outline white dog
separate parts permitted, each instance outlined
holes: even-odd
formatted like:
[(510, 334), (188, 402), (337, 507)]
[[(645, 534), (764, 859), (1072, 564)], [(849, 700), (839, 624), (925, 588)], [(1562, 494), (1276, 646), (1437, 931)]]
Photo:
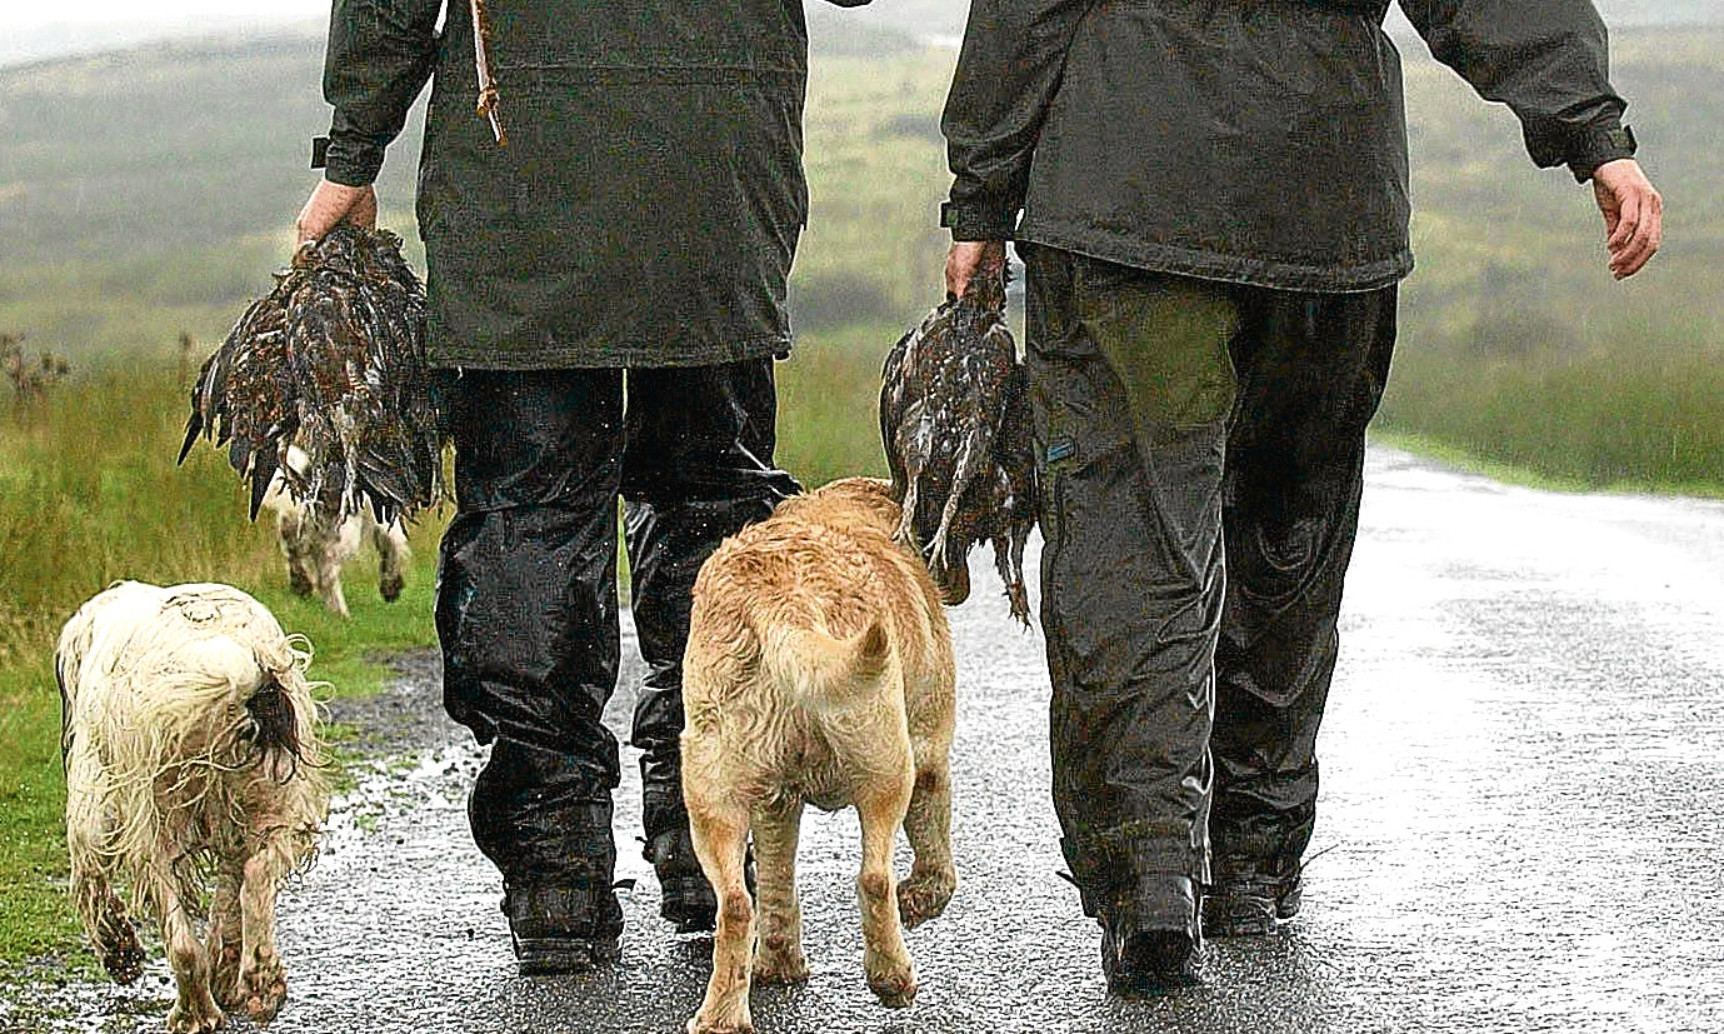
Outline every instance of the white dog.
[[(366, 541), (371, 543), (379, 557), (379, 591), (385, 601), (393, 602), (401, 593), (411, 552), (402, 522), (380, 523), (365, 505), (336, 527), (301, 503), (294, 500), (279, 472), (270, 484), (261, 505), (276, 514), (279, 546), (288, 565), (291, 588), (300, 596), (317, 596), (333, 614), (349, 617), (341, 580), (342, 567), (357, 556)], [(310, 467), (309, 457), (296, 446), (289, 449), (287, 461), (301, 475)]]
[[(212, 1031), (224, 1023), (222, 1007), (242, 1009), (260, 1024), (274, 1017), (286, 996), (285, 973), (274, 942), (274, 904), (280, 881), (311, 863), (327, 805), (316, 711), (304, 673), (310, 655), (285, 634), (273, 616), (251, 596), (226, 585), (196, 584), (166, 588), (122, 581), (87, 602), (66, 625), (59, 639), (55, 663), (62, 699), (71, 895), (87, 934), (113, 979), (128, 984), (141, 973), (142, 954), (132, 924), (112, 887), (116, 879), (130, 886), (132, 904), (158, 919), (179, 992), (167, 1026), (177, 1034)], [(194, 934), (206, 880), (215, 880), (205, 946)]]
[[(852, 477), (782, 503), (770, 518), (725, 541), (702, 568), (697, 579), (684, 670), (683, 784), (696, 852), (720, 903), (710, 980), (701, 1009), (687, 1026), (691, 1034), (731, 1034), (750, 1030), (749, 983), (807, 980), (793, 867), (803, 802), (829, 810), (854, 804), (862, 821), (863, 857), (859, 885), (868, 987), (890, 1008), (910, 1005), (918, 986), (900, 928), (941, 914), (956, 886), (950, 843), (950, 783), (948, 764), (955, 710), (953, 650), (937, 590), (920, 556), (893, 538), (901, 519), (888, 481)], [(752, 828), (758, 863), (759, 929), (757, 954), (754, 915), (744, 880), (745, 844)], [(892, 847), (901, 824), (915, 853), (914, 870), (900, 886), (892, 873)]]

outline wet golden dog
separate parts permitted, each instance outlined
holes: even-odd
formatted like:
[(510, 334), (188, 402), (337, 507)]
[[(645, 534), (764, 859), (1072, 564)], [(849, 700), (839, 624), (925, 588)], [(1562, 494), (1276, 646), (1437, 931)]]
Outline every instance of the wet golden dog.
[[(273, 1018), (286, 996), (286, 976), (274, 941), (274, 908), (279, 882), (310, 863), (326, 808), (315, 709), (303, 671), (310, 655), (290, 641), (272, 615), (250, 596), (229, 586), (199, 583), (168, 588), (123, 581), (90, 600), (68, 621), (57, 644), (56, 671), (61, 691), (72, 899), (90, 940), (115, 981), (130, 984), (141, 972), (142, 955), (134, 927), (112, 886), (117, 879), (129, 884), (133, 903), (159, 921), (179, 993), (167, 1024), (177, 1034), (210, 1032), (224, 1023), (222, 1007), (242, 1009), (257, 1023)], [(207, 877), (214, 876), (206, 944), (195, 935)]]
[[(749, 983), (807, 980), (793, 865), (804, 802), (828, 810), (856, 806), (864, 844), (859, 886), (868, 985), (886, 1006), (906, 1006), (916, 994), (916, 980), (901, 929), (941, 913), (957, 885), (951, 857), (949, 756), (954, 720), (954, 664), (949, 632), (934, 583), (920, 557), (892, 539), (901, 517), (887, 481), (845, 479), (781, 504), (771, 517), (726, 541), (702, 567), (696, 584), (683, 681), (687, 725), (681, 739), (684, 787), (697, 855), (721, 903), (706, 1001), (687, 1026), (693, 1034), (750, 1031)], [(911, 875), (897, 886), (891, 864), (894, 840), (901, 824), (916, 855)], [(752, 828), (758, 865), (759, 933), (744, 878), (745, 847)]]

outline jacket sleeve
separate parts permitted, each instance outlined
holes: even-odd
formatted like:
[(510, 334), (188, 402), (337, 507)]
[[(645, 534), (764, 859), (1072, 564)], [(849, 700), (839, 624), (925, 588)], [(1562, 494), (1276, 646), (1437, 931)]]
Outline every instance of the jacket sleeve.
[(1049, 106), (1059, 85), (1072, 35), (1094, 0), (972, 0), (963, 44), (942, 119), (950, 169), (954, 175), (949, 201), (942, 207), (942, 222), (958, 240), (1010, 239), (1024, 201), (1031, 159)]
[(334, 107), (324, 174), (332, 182), (361, 187), (374, 181), (383, 162), (386, 146), (400, 133), (411, 105), (431, 75), (437, 52), (436, 21), (444, 0), (333, 0), (323, 79), (324, 98)]
[(1634, 139), (1621, 122), (1626, 103), (1609, 84), (1607, 30), (1589, 0), (1399, 0), (1402, 8), (1437, 59), (1463, 76), (1483, 98), (1508, 104), (1521, 123), (1527, 152), (1540, 168), (1567, 163), (1578, 180), (1584, 181), (1603, 162), (1634, 155)]

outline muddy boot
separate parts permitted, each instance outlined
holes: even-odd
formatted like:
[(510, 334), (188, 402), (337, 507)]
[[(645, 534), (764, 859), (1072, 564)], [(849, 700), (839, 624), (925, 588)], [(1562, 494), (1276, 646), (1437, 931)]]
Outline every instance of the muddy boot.
[(1198, 885), (1187, 876), (1142, 878), (1120, 888), (1117, 898), (1101, 909), (1097, 917), (1103, 928), (1102, 965), (1111, 993), (1128, 997), (1161, 994), (1200, 983), (1199, 968), (1202, 950), (1202, 934), (1198, 918)]
[(1302, 894), (1302, 871), (1296, 863), (1225, 859), (1216, 865), (1216, 882), (1206, 889), (1202, 908), (1203, 928), (1206, 935), (1220, 938), (1243, 936), (1265, 935), (1273, 931), (1279, 922), (1294, 917), (1300, 908)]
[[(661, 917), (673, 924), (677, 933), (684, 934), (714, 930), (716, 921), (717, 899), (700, 866), (686, 823), (682, 826), (660, 833), (647, 842), (643, 855), (653, 865), (661, 887)], [(756, 890), (756, 868), (751, 847), (745, 858), (745, 881), (751, 896)]]
[(1202, 983), (1198, 971), (1199, 947), (1184, 931), (1162, 930), (1133, 930), (1128, 926), (1103, 923), (1102, 967), (1111, 993), (1125, 997), (1155, 996)]
[[(505, 874), (502, 910), (509, 921), (512, 944), (522, 976), (579, 972), (618, 958), (623, 915), (613, 885), (616, 854), (609, 823), (611, 808), (607, 801), (565, 802), (559, 807), (517, 810), (508, 816), (513, 821), (497, 824), (488, 820), (508, 811), (509, 799), (476, 792), (470, 807), (477, 842)], [(494, 790), (493, 782), (482, 773), (475, 791)]]
[(692, 845), (687, 826), (662, 833), (648, 842), (644, 855), (653, 865), (661, 887), (661, 917), (673, 924), (679, 934), (711, 930), (715, 927), (717, 903), (715, 894), (704, 875)]
[(610, 885), (506, 884), (502, 908), (510, 923), (512, 942), (521, 976), (582, 972), (619, 958), (622, 911)]

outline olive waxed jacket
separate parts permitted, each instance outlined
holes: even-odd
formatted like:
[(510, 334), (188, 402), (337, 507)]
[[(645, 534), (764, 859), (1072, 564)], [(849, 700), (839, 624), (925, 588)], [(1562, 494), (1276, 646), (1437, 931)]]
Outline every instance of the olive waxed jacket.
[[(1410, 271), (1407, 149), (1399, 55), (1381, 27), (1389, 0), (972, 0), (968, 29), (943, 121), (954, 182), (943, 220), (958, 240), (1019, 238), (1131, 266), (1272, 288), (1330, 292), (1374, 289), (1393, 283)], [(1567, 163), (1581, 179), (1602, 162), (1633, 154), (1633, 143), (1620, 122), (1625, 103), (1608, 84), (1606, 30), (1588, 0), (1399, 0), (1436, 57), (1463, 75), (1483, 97), (1507, 103), (1521, 121), (1529, 154), (1541, 167)]]
[[(786, 353), (790, 344), (785, 285), (808, 202), (801, 160), (807, 33), (800, 0), (486, 0), (490, 54), (508, 146), (498, 147), (487, 120), (475, 113), (477, 90), (472, 23), (467, 0), (450, 0), (442, 34), (435, 28), (445, 0), (334, 0), (323, 86), (333, 110), (325, 176), (351, 186), (371, 183), (427, 77), (433, 82), (419, 175), (418, 218), (427, 253), (430, 318), (428, 350), (432, 365), (502, 369), (703, 365)], [(832, 0), (849, 7), (868, 0)]]

